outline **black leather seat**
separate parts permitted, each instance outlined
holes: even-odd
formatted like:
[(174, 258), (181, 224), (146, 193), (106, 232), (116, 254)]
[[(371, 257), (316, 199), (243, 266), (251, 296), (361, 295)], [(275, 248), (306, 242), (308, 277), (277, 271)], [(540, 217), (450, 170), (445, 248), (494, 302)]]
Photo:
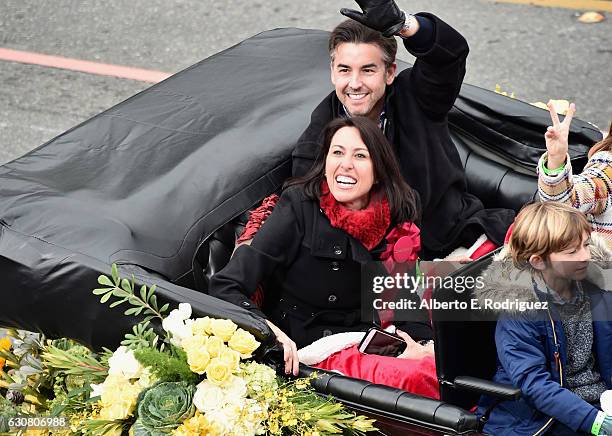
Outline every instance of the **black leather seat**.
[[(466, 304), (467, 310), (432, 310), (432, 321), (434, 332), (436, 367), (440, 388), (440, 400), (470, 411), (478, 402), (481, 395), (486, 394), (496, 398), (500, 401), (517, 399), (520, 395), (520, 390), (511, 386), (490, 382), (496, 370), (495, 321), (483, 320), (479, 312), (470, 310), (474, 287), (472, 284), (460, 293), (452, 289), (437, 288), (433, 290), (432, 299), (438, 302), (458, 302)], [(498, 250), (455, 272), (452, 276), (472, 277), (476, 279), (490, 264)], [(479, 430), (484, 424), (485, 416), (479, 424)], [(463, 283), (471, 283), (465, 279)], [(474, 279), (473, 284), (478, 282)]]

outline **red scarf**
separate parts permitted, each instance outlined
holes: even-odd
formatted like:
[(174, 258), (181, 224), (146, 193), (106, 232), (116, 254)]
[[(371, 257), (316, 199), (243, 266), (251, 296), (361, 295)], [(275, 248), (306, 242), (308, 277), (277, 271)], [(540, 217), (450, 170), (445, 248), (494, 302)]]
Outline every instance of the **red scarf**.
[(347, 208), (338, 202), (330, 192), (327, 182), (323, 180), (321, 186), (322, 194), (320, 198), (320, 206), (330, 221), (332, 226), (343, 230), (353, 237), (358, 240), (369, 250), (377, 246), (383, 239), (389, 227), (391, 221), (389, 204), (385, 194), (372, 195), (369, 203), (366, 208), (359, 210), (352, 210)]

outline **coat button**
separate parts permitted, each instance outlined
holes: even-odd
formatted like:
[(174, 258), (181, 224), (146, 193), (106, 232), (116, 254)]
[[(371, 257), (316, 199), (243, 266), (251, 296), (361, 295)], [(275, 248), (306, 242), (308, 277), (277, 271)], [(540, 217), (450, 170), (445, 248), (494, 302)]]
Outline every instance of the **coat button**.
[(324, 329), (326, 330), (323, 330), (322, 335), (323, 333), (323, 337), (329, 336), (333, 334), (334, 333), (330, 330), (328, 329)]
[(331, 264), (331, 269), (334, 271), (338, 271), (340, 268), (340, 263), (336, 261), (332, 261)]
[(334, 294), (330, 294), (328, 298), (328, 301), (332, 303), (336, 302), (337, 300), (337, 296)]
[(334, 254), (340, 256), (338, 255), (342, 255), (343, 251), (341, 247), (337, 245), (336, 244), (333, 248), (334, 250)]

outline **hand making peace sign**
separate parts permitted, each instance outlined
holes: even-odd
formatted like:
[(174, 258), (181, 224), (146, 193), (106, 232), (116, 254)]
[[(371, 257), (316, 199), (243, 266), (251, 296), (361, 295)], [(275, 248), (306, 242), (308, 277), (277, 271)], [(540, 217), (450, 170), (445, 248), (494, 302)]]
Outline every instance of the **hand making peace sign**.
[(572, 102), (562, 123), (560, 122), (558, 115), (555, 110), (553, 104), (549, 101), (547, 105), (553, 125), (548, 127), (545, 135), (546, 147), (548, 151), (547, 168), (552, 170), (561, 167), (565, 162), (568, 149), (568, 141), (570, 125), (575, 112), (575, 106)]

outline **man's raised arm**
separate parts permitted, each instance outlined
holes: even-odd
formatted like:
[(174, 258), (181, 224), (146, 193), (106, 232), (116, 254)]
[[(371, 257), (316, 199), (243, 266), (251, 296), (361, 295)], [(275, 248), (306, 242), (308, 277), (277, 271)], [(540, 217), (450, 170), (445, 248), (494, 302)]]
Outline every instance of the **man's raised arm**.
[(393, 0), (356, 0), (362, 11), (342, 8), (342, 14), (372, 29), (379, 31), (385, 36), (396, 35), (402, 37), (406, 49), (417, 58), (414, 68), (405, 74), (400, 74), (398, 80), (408, 80), (413, 93), (422, 109), (433, 117), (445, 116), (452, 106), (459, 92), (465, 73), (465, 61), (469, 51), (468, 44), (463, 36), (439, 18), (429, 13), (419, 13), (415, 15), (404, 14)]

